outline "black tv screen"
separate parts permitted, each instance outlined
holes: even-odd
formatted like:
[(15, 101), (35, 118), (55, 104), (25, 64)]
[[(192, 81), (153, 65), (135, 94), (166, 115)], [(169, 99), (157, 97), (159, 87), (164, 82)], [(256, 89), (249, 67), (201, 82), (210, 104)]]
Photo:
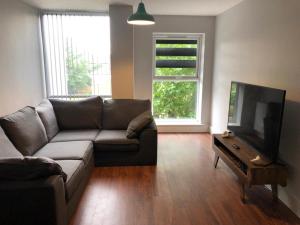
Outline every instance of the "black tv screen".
[(283, 115), (286, 91), (277, 89), (253, 85), (237, 82), (232, 82), (231, 84), (228, 123), (227, 128), (234, 133), (234, 135), (246, 142), (253, 147), (265, 157), (273, 162), (276, 161), (278, 155), (282, 120)]

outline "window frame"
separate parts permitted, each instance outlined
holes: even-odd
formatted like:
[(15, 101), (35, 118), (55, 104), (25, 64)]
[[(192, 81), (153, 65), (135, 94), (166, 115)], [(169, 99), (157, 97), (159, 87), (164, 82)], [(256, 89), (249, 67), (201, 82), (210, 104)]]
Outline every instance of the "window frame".
[[(47, 98), (53, 98), (65, 100), (80, 99), (88, 98), (89, 97), (94, 96), (93, 94), (89, 95), (51, 95), (50, 80), (49, 67), (48, 63), (49, 59), (47, 54), (46, 45), (46, 41), (44, 23), (44, 15), (60, 15), (73, 16), (71, 15), (78, 16), (105, 16), (109, 17), (109, 13), (107, 12), (93, 11), (87, 11), (59, 10), (41, 10), (39, 13), (40, 23), (40, 27), (41, 43), (40, 43), (42, 51), (42, 63), (44, 78), (44, 92)], [(112, 97), (112, 93), (109, 95), (100, 95), (102, 98), (107, 99), (111, 99)], [(111, 64), (110, 62), (110, 66), (111, 68)]]
[[(153, 82), (171, 81), (180, 82), (188, 81), (192, 81), (196, 82), (197, 87), (196, 108), (196, 118), (188, 119), (177, 119), (173, 118), (163, 119), (155, 118), (156, 122), (160, 125), (186, 125), (201, 124), (202, 118), (202, 101), (203, 85), (204, 63), (204, 55), (205, 37), (205, 33), (158, 33), (154, 32), (152, 38), (152, 89), (151, 93), (152, 97), (152, 112), (153, 110)], [(156, 74), (156, 40), (197, 40), (197, 45), (196, 68), (196, 76), (182, 76), (178, 75), (158, 76)]]

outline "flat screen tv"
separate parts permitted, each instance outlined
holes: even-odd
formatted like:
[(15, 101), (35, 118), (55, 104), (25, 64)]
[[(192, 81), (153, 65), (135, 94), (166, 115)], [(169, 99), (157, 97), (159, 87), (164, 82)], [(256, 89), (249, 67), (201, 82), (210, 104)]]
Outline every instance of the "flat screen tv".
[(279, 148), (282, 120), (284, 108), (286, 91), (272, 88), (259, 86), (237, 82), (232, 82), (231, 84), (228, 123), (227, 128), (237, 137), (246, 142), (250, 145), (267, 159), (274, 163), (277, 159)]

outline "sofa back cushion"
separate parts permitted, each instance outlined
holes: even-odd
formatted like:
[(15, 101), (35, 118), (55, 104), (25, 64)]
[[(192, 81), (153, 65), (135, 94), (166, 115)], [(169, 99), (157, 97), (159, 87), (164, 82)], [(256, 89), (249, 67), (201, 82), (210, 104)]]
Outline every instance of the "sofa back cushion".
[(86, 129), (101, 129), (101, 122), (103, 102), (101, 97), (97, 96), (91, 97), (83, 100), (75, 101), (69, 101), (53, 99), (50, 99), (51, 104), (52, 103), (58, 124), (60, 129), (63, 130)]
[(3, 129), (8, 137), (14, 145), (22, 154), (26, 156), (30, 156), (34, 154), (38, 150), (45, 145), (48, 141), (45, 129), (40, 118), (39, 117), (36, 111), (33, 107), (26, 107), (18, 111), (5, 117), (1, 118), (0, 122)]
[(143, 112), (151, 110), (151, 104), (150, 100), (146, 100), (124, 99), (112, 99), (110, 100), (105, 100), (103, 106), (103, 129), (114, 130), (126, 130), (130, 121)]
[(0, 126), (0, 159), (3, 158), (8, 158), (23, 157), (22, 155), (14, 146), (5, 134), (2, 128)]
[(55, 114), (52, 105), (48, 99), (46, 99), (42, 101), (36, 108), (37, 111), (45, 128), (49, 142), (59, 131), (59, 129)]

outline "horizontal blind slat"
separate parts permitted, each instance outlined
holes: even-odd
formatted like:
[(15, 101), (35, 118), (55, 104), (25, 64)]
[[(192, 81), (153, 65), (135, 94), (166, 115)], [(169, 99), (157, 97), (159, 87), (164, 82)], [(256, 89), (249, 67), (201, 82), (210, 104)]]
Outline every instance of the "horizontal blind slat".
[(197, 56), (197, 49), (195, 48), (157, 48), (156, 51), (156, 56)]
[(196, 68), (196, 60), (156, 60), (156, 68)]
[(158, 39), (157, 41), (156, 39), (156, 44), (197, 44), (197, 40), (181, 40), (175, 39), (177, 40), (173, 39)]

